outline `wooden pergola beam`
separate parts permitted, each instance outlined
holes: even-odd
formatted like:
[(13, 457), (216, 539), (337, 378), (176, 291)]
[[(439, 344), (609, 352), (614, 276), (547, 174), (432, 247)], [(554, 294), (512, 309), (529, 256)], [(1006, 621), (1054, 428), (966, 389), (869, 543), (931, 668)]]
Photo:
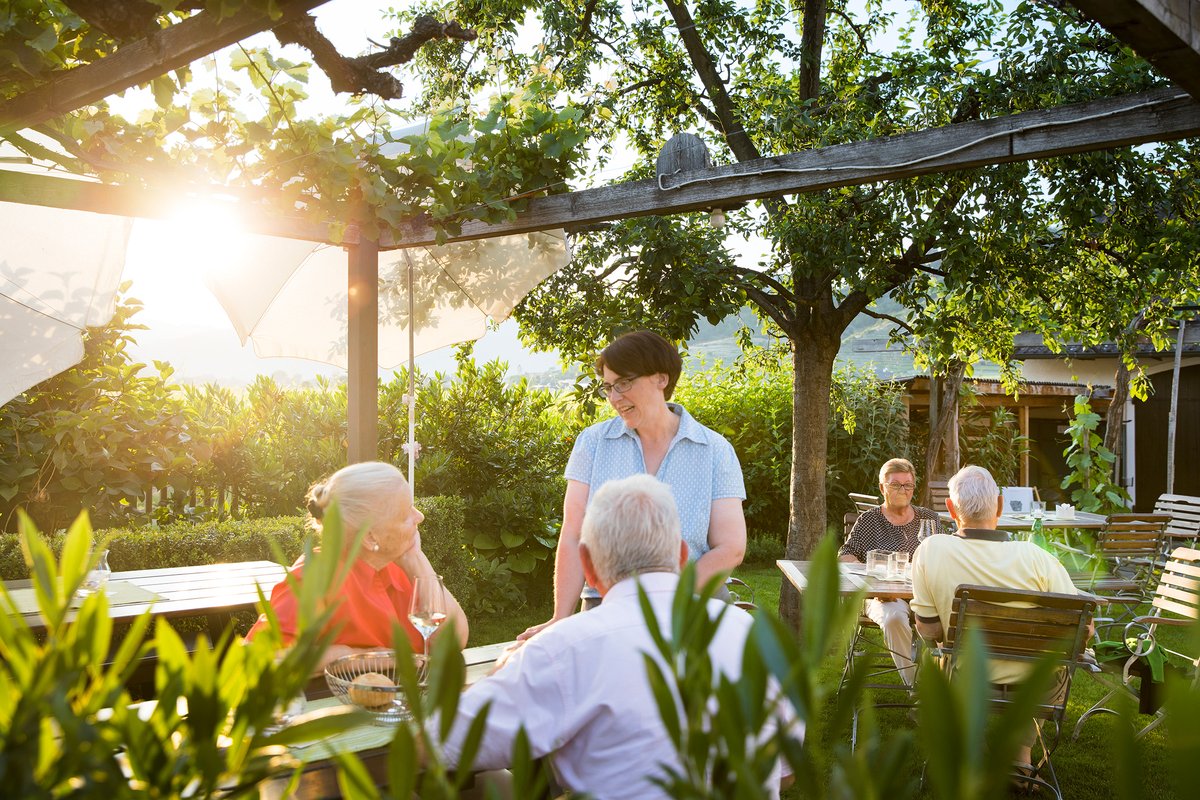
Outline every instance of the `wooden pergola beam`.
[[(77, 179), (0, 169), (0, 201), (149, 219), (164, 219), (173, 217), (188, 198), (177, 191), (157, 190), (125, 185), (104, 184)], [(247, 232), (323, 243), (351, 245), (358, 242), (358, 229), (353, 226), (344, 229), (335, 243), (333, 224), (298, 215), (291, 216), (257, 208), (251, 203), (237, 204), (239, 222)], [(217, 188), (213, 188), (213, 194), (228, 194)]]
[(1165, 75), (1185, 89), (1196, 99), (1200, 99), (1200, 4), (1192, 0), (1068, 0), (1071, 4), (1102, 25)]
[[(664, 191), (651, 179), (532, 199), (513, 221), (491, 223), (464, 221), (461, 233), (447, 237), (448, 243), (566, 227), (570, 229), (627, 217), (677, 213), (731, 206), (762, 197), (796, 194), (921, 175), (1200, 135), (1200, 103), (1173, 87), (1143, 93), (1041, 110), (684, 173), (666, 178)], [(0, 170), (0, 200), (128, 216), (162, 218), (171, 215), (179, 200), (178, 192), (151, 190)], [(358, 229), (351, 226), (334, 233), (340, 222), (282, 215), (259, 208), (243, 206), (238, 217), (248, 232), (349, 246), (359, 243)], [(437, 244), (434, 228), (425, 217), (406, 220), (380, 235), (380, 250)], [(229, 194), (227, 189), (212, 187), (213, 194)]]
[(142, 39), (124, 44), (112, 54), (95, 62), (68, 70), (44, 85), (15, 97), (0, 105), (0, 134), (26, 128), (70, 112), (187, 65), (222, 48), (302, 14), (329, 0), (277, 0), (282, 17), (274, 20), (250, 6), (223, 19), (204, 11)]
[[(811, 192), (838, 187), (895, 180), (914, 176), (1196, 136), (1200, 135), (1200, 103), (1179, 89), (1170, 87), (1142, 93), (1023, 113), (688, 172), (664, 178), (665, 191), (652, 179), (533, 199), (510, 221), (495, 223), (465, 220), (460, 234), (447, 237), (446, 241), (462, 241), (566, 227), (570, 229), (622, 218), (680, 213), (735, 205), (762, 198)], [(426, 219), (415, 218), (398, 224), (380, 238), (381, 250), (435, 244), (435, 230)]]

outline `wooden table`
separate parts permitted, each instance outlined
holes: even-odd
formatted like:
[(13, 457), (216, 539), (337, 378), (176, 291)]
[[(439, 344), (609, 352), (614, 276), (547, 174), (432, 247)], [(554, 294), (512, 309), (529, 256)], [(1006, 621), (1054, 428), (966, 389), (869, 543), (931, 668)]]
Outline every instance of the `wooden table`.
[[(846, 598), (865, 590), (866, 596), (884, 599), (899, 599), (912, 600), (912, 583), (907, 580), (889, 580), (866, 574), (865, 564), (838, 562), (839, 576), (839, 593)], [(777, 565), (784, 575), (802, 595), (808, 584), (808, 575), (812, 562), (804, 561), (778, 560)]]
[[(1074, 519), (1058, 519), (1050, 511), (1042, 518), (1043, 528), (1048, 529), (1101, 529), (1105, 523), (1107, 516), (1083, 511), (1077, 511)], [(1010, 531), (1031, 530), (1033, 525), (1033, 518), (1026, 514), (1021, 515), (1002, 515), (999, 519), (996, 529)], [(947, 511), (942, 511), (938, 515), (943, 522), (953, 526), (953, 520)]]
[[(293, 754), (304, 762), (298, 784), (287, 797), (302, 800), (341, 797), (334, 758), (336, 753), (353, 752), (362, 761), (376, 786), (387, 786), (387, 755), (389, 746), (395, 732), (395, 726), (366, 725), (353, 729), (329, 744), (317, 743), (293, 750)], [(514, 642), (502, 642), (465, 649), (463, 654), (466, 665), (466, 685), (470, 686), (490, 673), (496, 660)], [(335, 705), (340, 702), (330, 696), (327, 687), (322, 692), (323, 679), (314, 679), (307, 694), (307, 711)], [(290, 776), (271, 781), (261, 787), (259, 796), (271, 800), (281, 798), (290, 780)]]
[[(912, 583), (908, 580), (889, 580), (865, 574), (865, 564), (857, 563), (838, 562), (839, 572), (839, 594), (844, 597), (850, 597), (862, 592), (869, 598), (911, 600), (913, 596)], [(783, 574), (802, 595), (808, 586), (808, 574), (813, 562), (807, 561), (777, 560), (777, 565)], [(1099, 602), (1107, 603), (1108, 599), (1096, 595), (1087, 589), (1103, 590), (1102, 581), (1094, 585), (1090, 575), (1071, 575), (1072, 579), (1080, 593), (1090, 595)]]
[[(1103, 527), (1107, 516), (1083, 511), (1077, 511), (1074, 519), (1057, 519), (1052, 512), (1048, 512), (1042, 519), (1043, 529), (1099, 529)], [(1028, 514), (1021, 515), (1002, 515), (999, 519), (996, 529), (1010, 531), (1027, 531), (1032, 529), (1034, 521)], [(947, 511), (943, 511), (938, 515), (943, 522), (953, 526), (953, 520)]]
[[(210, 634), (214, 642), (234, 612), (254, 609), (258, 599), (258, 587), (269, 597), (271, 590), (285, 576), (286, 568), (271, 561), (249, 561), (244, 562), (116, 572), (111, 575), (110, 584), (124, 582), (157, 596), (137, 601), (110, 605), (109, 614), (114, 621), (129, 621), (149, 610), (153, 616), (170, 618), (207, 617)], [(20, 615), (34, 632), (44, 631), (44, 621), (36, 610)], [(9, 591), (30, 588), (32, 582), (25, 580), (5, 582)]]

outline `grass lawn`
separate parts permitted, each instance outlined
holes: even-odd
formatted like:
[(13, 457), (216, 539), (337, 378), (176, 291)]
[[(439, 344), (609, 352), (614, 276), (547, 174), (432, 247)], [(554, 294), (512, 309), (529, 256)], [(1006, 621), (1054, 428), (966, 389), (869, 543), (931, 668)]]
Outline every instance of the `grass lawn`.
[[(1094, 717), (1085, 726), (1078, 741), (1070, 741), (1070, 734), (1079, 715), (1103, 695), (1100, 684), (1082, 672), (1078, 672), (1073, 684), (1063, 738), (1054, 756), (1054, 762), (1064, 794), (1073, 800), (1098, 800), (1112, 796), (1114, 762), (1108, 748), (1113, 726), (1122, 722), (1111, 714)], [(527, 608), (499, 615), (477, 617), (471, 620), (471, 646), (510, 640), (530, 625), (547, 620), (551, 610), (548, 603), (546, 608)], [(1143, 795), (1147, 797), (1170, 798), (1177, 796), (1172, 792), (1164, 730), (1159, 728), (1148, 735), (1139, 745)], [(772, 564), (743, 565), (735, 575), (754, 588), (754, 600), (760, 607), (777, 613), (781, 578), (778, 569)], [(884, 733), (913, 725), (902, 712), (880, 711), (878, 721)], [(831, 733), (837, 739), (828, 743), (833, 747), (849, 745), (849, 730)], [(841, 664), (829, 664), (827, 677), (831, 685), (839, 680)], [(782, 797), (797, 798), (803, 796), (800, 787), (794, 787)], [(1150, 718), (1138, 717), (1143, 725)], [(919, 771), (920, 765), (914, 765), (914, 775)]]

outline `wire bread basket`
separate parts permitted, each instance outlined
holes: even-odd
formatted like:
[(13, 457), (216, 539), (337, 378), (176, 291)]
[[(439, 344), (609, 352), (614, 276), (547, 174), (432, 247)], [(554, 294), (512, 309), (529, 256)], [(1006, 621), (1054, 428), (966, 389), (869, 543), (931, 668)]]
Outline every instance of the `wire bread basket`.
[(393, 724), (411, 717), (402, 689), (398, 685), (395, 654), (390, 651), (374, 651), (343, 656), (326, 665), (325, 677), (332, 694), (345, 704), (354, 705), (373, 714), (377, 724)]

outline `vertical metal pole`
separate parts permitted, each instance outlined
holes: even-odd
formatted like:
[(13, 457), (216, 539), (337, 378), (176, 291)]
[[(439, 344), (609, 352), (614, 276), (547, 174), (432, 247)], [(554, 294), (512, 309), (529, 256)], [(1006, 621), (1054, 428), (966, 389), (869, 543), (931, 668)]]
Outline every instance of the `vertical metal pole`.
[(363, 238), (359, 243), (349, 248), (348, 307), (348, 464), (377, 459), (378, 449), (378, 280), (379, 276), (378, 245), (376, 241)]
[(1177, 414), (1181, 365), (1186, 323), (1186, 319), (1180, 318), (1179, 324), (1172, 377), (1172, 387), (1168, 420), (1167, 443), (1167, 457), (1166, 494), (1174, 494), (1176, 438)]
[(415, 461), (416, 457), (415, 422), (416, 389), (415, 376), (415, 307), (414, 284), (414, 267), (410, 253), (406, 249), (405, 254), (407, 266), (408, 318), (408, 466), (407, 478), (415, 498)]

